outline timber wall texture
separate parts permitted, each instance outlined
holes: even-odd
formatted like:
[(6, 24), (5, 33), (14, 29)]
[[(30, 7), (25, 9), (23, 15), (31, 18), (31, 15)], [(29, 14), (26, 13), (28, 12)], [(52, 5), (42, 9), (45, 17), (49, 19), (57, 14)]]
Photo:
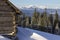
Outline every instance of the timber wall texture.
[(0, 0), (0, 34), (6, 34), (13, 35), (9, 33), (13, 33), (16, 31), (15, 27), (16, 29), (16, 24), (15, 15), (16, 13), (14, 9), (10, 6), (6, 0), (4, 1), (5, 0)]

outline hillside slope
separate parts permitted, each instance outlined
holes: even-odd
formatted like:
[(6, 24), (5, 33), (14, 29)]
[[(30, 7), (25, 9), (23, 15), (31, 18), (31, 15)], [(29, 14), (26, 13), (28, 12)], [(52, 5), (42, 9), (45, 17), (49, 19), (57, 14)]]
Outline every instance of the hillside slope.
[(26, 28), (24, 28), (18, 27), (18, 31), (17, 35), (19, 39), (20, 40), (60, 40), (60, 36), (55, 35), (43, 32), (39, 31)]

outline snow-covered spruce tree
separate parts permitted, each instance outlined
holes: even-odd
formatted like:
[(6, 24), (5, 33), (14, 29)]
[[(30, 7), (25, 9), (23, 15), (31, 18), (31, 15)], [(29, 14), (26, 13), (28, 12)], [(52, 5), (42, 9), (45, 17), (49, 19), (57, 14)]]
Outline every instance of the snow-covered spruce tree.
[(22, 20), (22, 16), (24, 15), (18, 15), (18, 26), (21, 26)]
[(33, 25), (37, 25), (38, 26), (39, 15), (41, 15), (36, 11), (36, 7), (35, 9), (31, 20), (31, 24)]
[(58, 24), (59, 30), (58, 28), (58, 33), (60, 36), (60, 22), (59, 20)]
[(18, 15), (18, 26), (22, 26), (23, 24), (24, 18), (25, 20), (25, 16), (22, 12), (22, 15)]
[(41, 26), (41, 13), (37, 12), (39, 13), (38, 22), (38, 26)]
[(52, 33), (53, 21), (53, 15), (51, 13), (49, 16), (49, 24), (51, 27), (51, 31)]
[(45, 8), (43, 19), (44, 17), (44, 25), (47, 26), (46, 20), (47, 22), (47, 15), (46, 10)]
[(44, 26), (47, 27), (48, 25), (48, 19), (46, 10), (47, 10), (45, 7), (45, 11), (43, 13), (43, 19), (42, 17), (44, 24)]
[(44, 21), (43, 15), (44, 16), (45, 15), (41, 14), (41, 22), (40, 26), (45, 26)]
[[(54, 19), (54, 26), (52, 28), (52, 32), (54, 35), (55, 28), (59, 20), (59, 17), (57, 11), (56, 11)], [(57, 25), (57, 27), (58, 27), (58, 26)]]
[(26, 25), (27, 27), (30, 26), (30, 17), (28, 16), (27, 15), (25, 21), (26, 19)]
[(21, 20), (21, 24), (24, 28), (26, 25), (26, 18), (25, 14), (23, 14), (22, 21)]
[[(46, 27), (48, 26), (48, 17), (47, 17), (47, 13), (46, 12), (44, 12), (41, 14), (41, 17), (40, 17), (40, 27), (39, 27), (42, 31), (47, 31)], [(46, 27), (45, 27), (46, 26)]]

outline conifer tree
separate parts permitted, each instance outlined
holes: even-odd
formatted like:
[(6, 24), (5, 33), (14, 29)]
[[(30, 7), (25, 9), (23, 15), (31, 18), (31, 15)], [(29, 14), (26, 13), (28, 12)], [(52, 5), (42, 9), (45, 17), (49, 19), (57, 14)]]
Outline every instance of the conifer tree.
[(29, 16), (26, 16), (25, 21), (26, 19), (26, 26), (29, 26)]
[(55, 14), (54, 25), (52, 29), (52, 30), (53, 35), (55, 30), (56, 24), (57, 24), (59, 19), (58, 20), (58, 15), (57, 10)]
[(41, 14), (39, 12), (38, 22), (38, 26), (41, 26)]
[(50, 24), (49, 24), (51, 27), (51, 31), (52, 33), (53, 21), (53, 15), (51, 13), (49, 16), (49, 20)]
[(41, 14), (41, 26), (46, 26), (44, 24), (44, 20), (43, 16), (45, 15)]
[(47, 28), (48, 23), (48, 19), (46, 9), (47, 11), (46, 7), (44, 13), (43, 11), (43, 16), (44, 26), (46, 26)]
[(32, 19), (32, 23), (33, 25), (37, 25), (38, 24), (38, 20), (39, 14), (36, 10), (36, 8), (35, 8)]

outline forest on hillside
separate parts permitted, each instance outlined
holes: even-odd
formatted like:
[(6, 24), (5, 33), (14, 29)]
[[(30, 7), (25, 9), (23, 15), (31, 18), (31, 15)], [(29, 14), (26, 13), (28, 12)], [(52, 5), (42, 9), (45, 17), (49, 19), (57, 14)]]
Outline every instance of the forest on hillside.
[(52, 14), (50, 14), (46, 12), (47, 9), (45, 7), (45, 11), (42, 13), (36, 11), (36, 7), (35, 9), (32, 17), (26, 16), (22, 11), (23, 15), (19, 15), (18, 19), (19, 21), (18, 22), (18, 26), (21, 26), (34, 29), (37, 30), (46, 32), (54, 34), (56, 34), (60, 35), (60, 24), (59, 26), (60, 22), (60, 16), (58, 14), (57, 9), (55, 13), (55, 14), (50, 13)]

